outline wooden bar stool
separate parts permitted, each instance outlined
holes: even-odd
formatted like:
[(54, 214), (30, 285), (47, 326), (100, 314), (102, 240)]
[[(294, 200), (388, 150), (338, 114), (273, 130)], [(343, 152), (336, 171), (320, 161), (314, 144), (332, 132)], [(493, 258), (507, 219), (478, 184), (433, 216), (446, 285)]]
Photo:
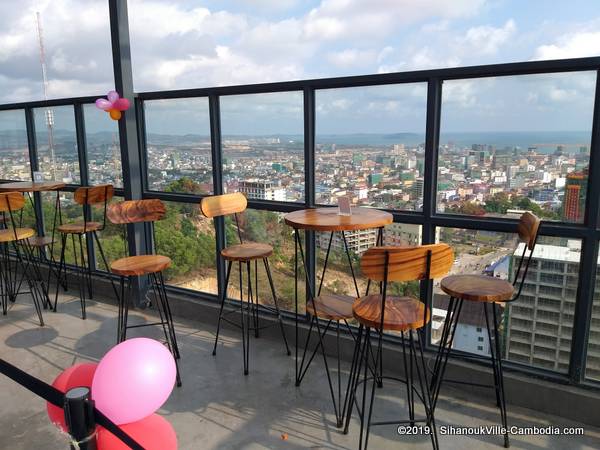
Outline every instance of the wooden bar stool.
[[(126, 340), (127, 329), (161, 325), (163, 330), (167, 346), (173, 355), (177, 369), (177, 386), (182, 386), (177, 361), (180, 357), (173, 319), (164, 282), (163, 271), (170, 267), (172, 260), (166, 256), (154, 254), (148, 255), (138, 255), (121, 258), (111, 263), (110, 271), (120, 277), (120, 292), (117, 296), (119, 307), (118, 318), (117, 343)], [(135, 325), (128, 325), (129, 302), (125, 290), (125, 277), (130, 289), (132, 278), (142, 276), (148, 276), (153, 290), (156, 307), (160, 318), (159, 322), (146, 323)], [(134, 200), (120, 202), (109, 206), (107, 216), (112, 223), (122, 225), (134, 223), (151, 223), (162, 219), (167, 211), (164, 204), (160, 199), (148, 199), (146, 200)], [(126, 233), (124, 237), (126, 243)]]
[(0, 193), (0, 222), (3, 226), (0, 230), (0, 293), (3, 315), (7, 314), (8, 302), (15, 302), (17, 296), (27, 293), (21, 291), (22, 282), (26, 280), (41, 327), (44, 325), (42, 313), (42, 305), (44, 309), (49, 303), (47, 291), (35, 260), (29, 239), (35, 236), (36, 232), (32, 228), (19, 227), (15, 215), (15, 211), (22, 211), (25, 205), (25, 198), (21, 192)]
[[(387, 295), (389, 282), (402, 282), (428, 280), (445, 275), (450, 270), (454, 259), (452, 249), (446, 244), (435, 244), (414, 247), (397, 247), (393, 246), (373, 247), (366, 251), (361, 258), (360, 264), (363, 273), (370, 280), (383, 283), (382, 292), (378, 294), (367, 295), (356, 300), (353, 305), (353, 316), (360, 324), (352, 362), (348, 389), (349, 401), (344, 432), (347, 433), (354, 404), (356, 404), (361, 424), (359, 439), (359, 449), (367, 448), (371, 425), (394, 425), (424, 423), (428, 428), (434, 450), (438, 448), (437, 434), (431, 401), (427, 370), (423, 353), (423, 347), (425, 340), (425, 328), (431, 317), (431, 307), (424, 301), (412, 297)], [(381, 379), (395, 380), (406, 384), (407, 390), (408, 420), (372, 421), (376, 386)], [(380, 365), (383, 342), (384, 331), (395, 331), (401, 333), (405, 378), (384, 376)], [(423, 403), (426, 417), (420, 419), (415, 418), (415, 393)], [(362, 382), (362, 401), (360, 407), (356, 399), (356, 390)], [(371, 334), (372, 329), (376, 331), (377, 347), (376, 354), (373, 349)], [(367, 410), (367, 380), (372, 380), (369, 404)], [(418, 382), (418, 387), (414, 385), (416, 375)], [(363, 370), (363, 381), (359, 380)]]
[[(507, 449), (510, 445), (508, 431), (505, 393), (503, 379), (501, 345), (498, 329), (499, 325), (496, 310), (501, 304), (514, 301), (520, 296), (536, 243), (540, 224), (540, 219), (530, 212), (526, 212), (521, 217), (518, 226), (518, 237), (524, 243), (523, 250), (512, 284), (506, 280), (484, 275), (451, 275), (442, 280), (440, 286), (443, 291), (450, 296), (446, 318), (442, 332), (439, 349), (435, 362), (431, 384), (433, 403), (433, 408), (435, 408), (442, 383), (448, 359), (452, 346), (463, 303), (465, 300), (482, 303), (490, 346), (490, 358), (493, 374), (497, 405), (500, 410), (502, 424), (506, 432), (504, 436), (504, 445)], [(491, 306), (492, 311), (491, 318), (488, 310)], [(515, 293), (517, 281), (519, 285)], [(476, 354), (469, 357), (477, 358)]]
[[(67, 269), (65, 255), (68, 237), (71, 236), (74, 260), (75, 271), (79, 280), (79, 291), (82, 314), (82, 319), (86, 319), (86, 288), (90, 299), (93, 295), (92, 288), (92, 270), (89, 259), (85, 257), (86, 253), (84, 243), (90, 239), (94, 239), (107, 272), (109, 268), (97, 233), (105, 228), (107, 205), (115, 193), (112, 185), (107, 184), (89, 187), (79, 187), (74, 194), (74, 201), (82, 207), (82, 214), (83, 220), (79, 222), (60, 224), (57, 229), (61, 235), (61, 254), (59, 262), (54, 307), (56, 313), (57, 307), (59, 286), (64, 283), (62, 279), (63, 275), (66, 281)], [(103, 205), (102, 222), (94, 221), (92, 205)], [(76, 236), (79, 245), (77, 249)], [(115, 293), (117, 289), (113, 286)]]
[[(248, 375), (250, 329), (254, 330), (255, 337), (258, 337), (259, 329), (264, 328), (259, 325), (258, 308), (259, 304), (258, 295), (258, 261), (262, 260), (267, 276), (274, 302), (274, 309), (262, 304), (261, 307), (276, 314), (280, 327), (287, 354), (291, 354), (286, 337), (268, 259), (273, 254), (273, 248), (268, 244), (248, 242), (243, 241), (239, 225), (238, 214), (244, 211), (247, 206), (246, 197), (240, 193), (233, 193), (202, 198), (200, 206), (201, 212), (206, 218), (211, 218), (234, 215), (240, 244), (228, 246), (221, 251), (221, 255), (228, 263), (226, 274), (225, 287), (220, 299), (220, 310), (213, 352), (215, 356), (222, 320), (242, 329), (243, 359), (244, 375)], [(238, 262), (240, 298), (240, 325), (225, 317), (236, 310), (223, 313), (232, 266), (234, 262)], [(247, 280), (246, 312), (244, 311), (242, 263), (246, 264)], [(255, 284), (253, 289), (252, 284), (251, 265), (254, 261), (254, 272)], [(253, 325), (249, 322), (252, 316)]]

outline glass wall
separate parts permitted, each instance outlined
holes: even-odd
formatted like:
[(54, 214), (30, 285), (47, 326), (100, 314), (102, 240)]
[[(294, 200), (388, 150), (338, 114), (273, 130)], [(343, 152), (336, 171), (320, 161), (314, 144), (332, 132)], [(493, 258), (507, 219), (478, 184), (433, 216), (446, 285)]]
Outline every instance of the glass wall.
[(588, 340), (586, 370), (586, 377), (600, 382), (600, 263), (596, 271), (596, 278), (591, 322)]
[(422, 210), (423, 199), (424, 152), (426, 113), (426, 84), (420, 83), (320, 90), (316, 91), (316, 201), (320, 204), (336, 204), (339, 196), (349, 196), (353, 204), (404, 210)]
[(91, 185), (100, 184), (111, 184), (118, 188), (123, 188), (123, 177), (122, 172), (118, 122), (110, 119), (106, 113), (97, 109), (95, 105), (84, 105), (88, 170), (88, 180)]
[[(273, 247), (273, 254), (268, 258), (280, 309), (294, 310), (294, 238), (292, 228), (285, 224), (282, 213), (252, 209), (248, 209), (242, 213), (238, 215), (241, 235), (244, 242), (255, 242), (268, 244)], [(258, 273), (259, 303), (273, 307), (273, 298), (263, 263), (259, 260), (257, 263)], [(236, 262), (232, 267), (228, 293), (229, 298), (239, 298), (239, 272)], [(239, 243), (235, 219), (231, 217), (226, 219), (226, 231), (227, 245), (234, 245)], [(304, 273), (302, 270), (299, 275), (299, 310), (304, 311)], [(246, 293), (247, 279), (246, 271), (243, 275), (244, 291)], [(255, 267), (252, 263), (252, 283), (255, 284)], [(299, 258), (299, 265), (303, 264)], [(243, 264), (242, 269), (246, 270)]]
[(206, 218), (201, 214), (197, 203), (187, 203), (165, 202), (167, 209), (165, 218), (154, 223), (155, 243), (155, 249), (157, 253), (170, 257), (174, 263), (165, 271), (165, 281), (169, 284), (179, 287), (216, 294), (218, 294), (215, 251), (216, 247), (213, 220)]
[(223, 156), (223, 180), (225, 192), (242, 192), (250, 199), (301, 202), (304, 198), (304, 147), (303, 96), (301, 91), (277, 93), (229, 96), (220, 97)]
[(73, 106), (57, 106), (59, 107), (39, 108), (34, 109), (35, 126), (36, 132), (39, 170), (43, 173), (44, 179), (48, 181), (61, 181), (68, 184), (80, 184), (80, 176), (78, 152), (75, 125), (74, 111)]
[(29, 156), (25, 115), (24, 110), (8, 110), (6, 111), (0, 111), (0, 179), (9, 180), (31, 180), (31, 176)]
[(191, 98), (185, 99), (144, 101), (144, 106), (146, 137), (146, 162), (148, 186), (150, 190), (199, 194), (208, 194), (213, 193), (209, 110), (207, 98)]
[[(538, 240), (521, 295), (516, 301), (501, 308), (500, 332), (503, 339), (503, 357), (508, 360), (560, 372), (568, 372), (581, 250), (581, 241), (541, 236)], [(481, 274), (513, 281), (524, 246), (514, 234), (462, 229), (440, 228), (437, 241), (451, 244), (455, 252), (455, 262), (450, 274), (462, 274), (466, 273)], [(481, 303), (464, 301), (453, 345), (454, 349), (487, 356), (490, 352), (483, 307)], [(432, 324), (432, 342), (438, 344), (448, 307), (448, 297), (439, 286), (439, 279), (434, 284), (434, 318)]]
[(483, 216), (512, 217), (528, 209), (547, 221), (583, 222), (589, 160), (595, 79), (595, 72), (581, 72), (449, 81), (444, 81), (437, 186), (437, 212)]

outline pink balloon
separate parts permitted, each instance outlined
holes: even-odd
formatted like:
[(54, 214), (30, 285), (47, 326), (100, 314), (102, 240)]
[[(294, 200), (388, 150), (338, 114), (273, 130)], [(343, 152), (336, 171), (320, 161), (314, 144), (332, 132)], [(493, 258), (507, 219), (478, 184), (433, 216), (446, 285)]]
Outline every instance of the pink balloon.
[(96, 108), (106, 111), (112, 108), (112, 103), (109, 101), (103, 98), (100, 98), (95, 101)]
[(120, 97), (118, 93), (115, 91), (109, 91), (107, 95), (108, 100), (112, 103), (116, 102)]
[(92, 384), (92, 397), (97, 408), (118, 425), (138, 421), (152, 414), (164, 404), (172, 391), (176, 377), (176, 369), (175, 362), (171, 353), (162, 343), (148, 338), (135, 338), (123, 342), (110, 350), (101, 360), (96, 370)]
[(120, 111), (124, 111), (128, 109), (130, 105), (130, 103), (128, 99), (124, 98), (120, 98), (114, 102), (113, 105), (114, 108)]

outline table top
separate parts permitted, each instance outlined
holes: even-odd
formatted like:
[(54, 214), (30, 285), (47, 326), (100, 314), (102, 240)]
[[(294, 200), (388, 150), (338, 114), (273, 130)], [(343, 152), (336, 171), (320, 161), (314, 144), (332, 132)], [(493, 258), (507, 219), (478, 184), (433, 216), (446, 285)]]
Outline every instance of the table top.
[(324, 208), (315, 208), (295, 211), (284, 215), (285, 223), (297, 229), (302, 229), (320, 231), (348, 231), (382, 227), (393, 222), (393, 217), (390, 213), (376, 209), (363, 207), (353, 207), (351, 216), (339, 215), (337, 207), (326, 207)]
[(60, 189), (66, 186), (66, 184), (61, 182), (52, 181), (44, 182), (40, 182), (25, 181), (21, 182), (16, 182), (6, 183), (0, 184), (0, 192), (36, 192), (51, 191)]

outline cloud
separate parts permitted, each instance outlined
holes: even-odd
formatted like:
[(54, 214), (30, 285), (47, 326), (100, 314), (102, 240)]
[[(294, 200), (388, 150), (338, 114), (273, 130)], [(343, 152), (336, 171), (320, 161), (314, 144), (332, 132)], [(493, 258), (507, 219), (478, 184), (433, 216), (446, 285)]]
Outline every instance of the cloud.
[(469, 29), (464, 37), (459, 39), (458, 45), (462, 47), (464, 51), (473, 52), (484, 55), (495, 54), (503, 44), (505, 44), (515, 33), (517, 28), (514, 20), (510, 19), (501, 27), (494, 27), (489, 25), (473, 27)]
[(580, 32), (570, 33), (559, 36), (553, 44), (547, 44), (539, 46), (536, 48), (534, 59), (541, 60), (558, 59), (584, 57), (596, 56), (600, 56), (600, 31), (582, 31)]
[(329, 53), (327, 58), (329, 62), (338, 67), (346, 68), (351, 67), (364, 67), (372, 64), (377, 61), (379, 56), (377, 52), (373, 50), (346, 49), (342, 51)]
[(423, 0), (416, 2), (409, 0), (372, 0), (368, 1), (356, 0), (323, 0), (318, 7), (311, 10), (307, 16), (304, 29), (307, 38), (334, 39), (340, 39), (358, 35), (363, 39), (377, 38), (387, 34), (398, 27), (417, 22), (421, 20), (435, 18), (449, 19), (470, 16), (476, 13), (484, 4), (486, 0), (454, 0), (450, 2), (446, 0)]

